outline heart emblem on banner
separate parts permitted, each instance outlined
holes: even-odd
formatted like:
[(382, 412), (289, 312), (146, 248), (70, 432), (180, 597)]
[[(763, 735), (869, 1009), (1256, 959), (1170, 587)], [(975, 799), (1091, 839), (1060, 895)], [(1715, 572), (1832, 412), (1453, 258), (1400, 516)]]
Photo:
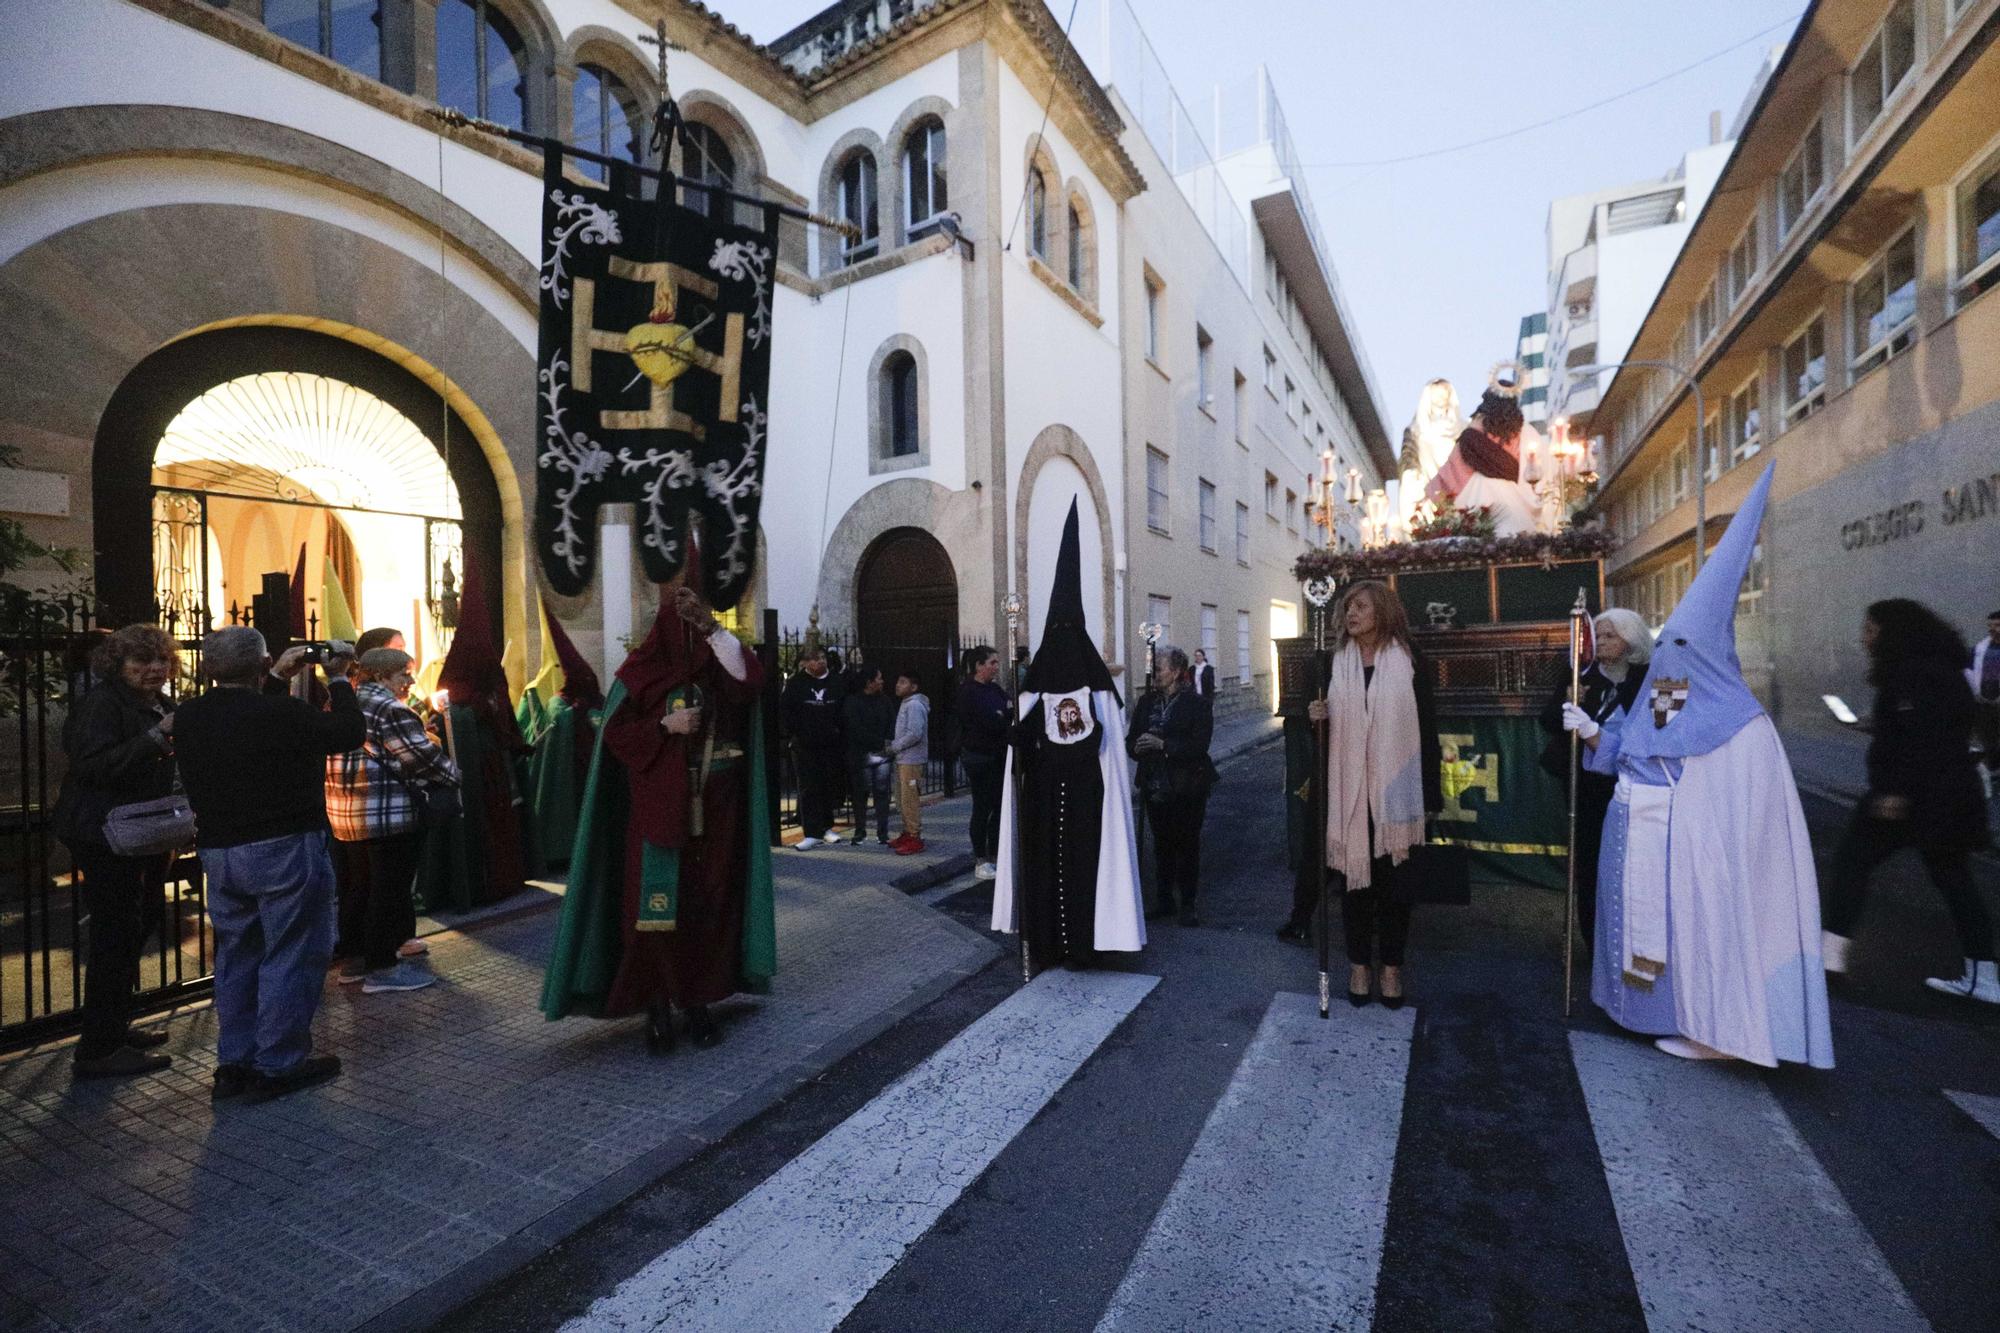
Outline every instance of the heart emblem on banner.
[(656, 386), (665, 388), (694, 364), (686, 349), (690, 346), (690, 330), (681, 323), (649, 321), (628, 329), (624, 339), (626, 351), (643, 374)]

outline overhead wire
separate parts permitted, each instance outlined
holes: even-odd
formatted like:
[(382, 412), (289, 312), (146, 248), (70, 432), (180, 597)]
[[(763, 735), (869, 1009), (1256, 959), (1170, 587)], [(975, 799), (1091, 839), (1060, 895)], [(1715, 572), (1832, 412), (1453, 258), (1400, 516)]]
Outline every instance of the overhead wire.
[[(1063, 28), (1064, 50), (1052, 75), (1049, 90), (1044, 100), (1041, 123), (1032, 143), (1038, 147), (1043, 143), (1055, 95), (1063, 75), (1067, 71), (1068, 55), (1071, 48), (1069, 37), (1081, 0), (1072, 0), (1070, 11)], [(1020, 198), (1003, 247), (1003, 252), (1011, 252), (1012, 241), (1024, 215), (1033, 177), (1033, 167), (1023, 182)]]

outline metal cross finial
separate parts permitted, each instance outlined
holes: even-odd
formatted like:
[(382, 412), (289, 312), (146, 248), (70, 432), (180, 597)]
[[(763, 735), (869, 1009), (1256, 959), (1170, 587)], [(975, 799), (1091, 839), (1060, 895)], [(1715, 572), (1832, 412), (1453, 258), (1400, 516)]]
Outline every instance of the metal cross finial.
[(656, 20), (653, 33), (639, 35), (638, 41), (657, 47), (657, 72), (663, 101), (669, 96), (668, 59), (670, 50), (685, 52), (688, 48), (672, 41), (667, 36), (667, 26), (663, 17)]

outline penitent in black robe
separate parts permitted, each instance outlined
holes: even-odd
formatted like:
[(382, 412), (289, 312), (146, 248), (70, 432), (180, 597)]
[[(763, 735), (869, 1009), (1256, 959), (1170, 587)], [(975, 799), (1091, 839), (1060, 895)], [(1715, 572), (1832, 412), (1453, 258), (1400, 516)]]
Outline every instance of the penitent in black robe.
[(1097, 878), (1105, 790), (1099, 752), (1104, 732), (1100, 722), (1094, 743), (1062, 745), (1051, 742), (1045, 734), (1044, 702), (1038, 700), (1013, 731), (1014, 760), (1021, 778), (1019, 820), (1019, 878), (1037, 890), (1021, 894), (1020, 913), (1022, 929), (1035, 970), (1063, 962), (1088, 963), (1094, 955)]

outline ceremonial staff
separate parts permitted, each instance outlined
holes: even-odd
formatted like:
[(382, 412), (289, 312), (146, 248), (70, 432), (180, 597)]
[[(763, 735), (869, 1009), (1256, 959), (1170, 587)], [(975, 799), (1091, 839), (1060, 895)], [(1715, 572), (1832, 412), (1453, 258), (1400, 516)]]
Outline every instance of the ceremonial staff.
[[(1033, 980), (1031, 951), (1025, 921), (1020, 919), (1021, 908), (1018, 886), (1020, 864), (1019, 825), (1021, 814), (1022, 776), (1018, 765), (1012, 765), (1014, 818), (1011, 822), (1010, 866), (1016, 879), (1015, 913), (1021, 941), (1021, 959), (1024, 984)], [(1009, 592), (1003, 601), (1002, 608), (1007, 622), (1010, 724), (1019, 720), (1020, 673), (1017, 647), (1020, 623), (1024, 612), (1024, 600), (1018, 592)]]
[[(1580, 740), (1577, 732), (1572, 729), (1569, 733), (1568, 833), (1567, 878), (1564, 946), (1563, 1018), (1569, 1020), (1573, 1003), (1573, 946), (1578, 914), (1576, 849), (1578, 789), (1580, 777)], [(1569, 618), (1570, 702), (1581, 707), (1580, 681), (1583, 637), (1590, 614), (1585, 589), (1579, 587)]]
[[(1330, 900), (1324, 843), (1327, 820), (1327, 797), (1326, 786), (1329, 763), (1330, 716), (1313, 723), (1316, 767), (1309, 784), (1312, 827), (1305, 842), (1309, 853), (1317, 840), (1321, 850), (1315, 857), (1314, 872), (1318, 875), (1320, 888), (1317, 915), (1319, 1011), (1323, 1020), (1330, 1017)], [(1312, 608), (1314, 646), (1313, 668), (1318, 684), (1317, 698), (1324, 712), (1328, 697), (1329, 670), (1324, 660), (1326, 647), (1325, 612), (1335, 590), (1332, 577), (1305, 580), (1303, 594)]]

